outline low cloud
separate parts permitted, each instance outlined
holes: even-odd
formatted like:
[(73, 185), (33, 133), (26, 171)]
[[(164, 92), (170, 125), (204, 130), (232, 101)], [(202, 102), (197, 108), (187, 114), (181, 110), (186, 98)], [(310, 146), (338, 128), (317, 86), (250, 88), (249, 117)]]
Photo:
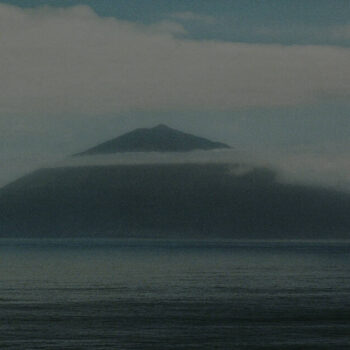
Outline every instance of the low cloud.
[(73, 167), (90, 166), (160, 164), (228, 164), (235, 165), (232, 169), (233, 173), (245, 172), (255, 167), (269, 168), (276, 172), (277, 179), (281, 182), (325, 187), (350, 192), (350, 158), (348, 152), (322, 154), (311, 151), (296, 152), (290, 154), (274, 152), (253, 153), (232, 149), (222, 150), (184, 152), (130, 152), (107, 155), (72, 157), (64, 157), (58, 154), (23, 153), (19, 155), (9, 155), (5, 157), (0, 157), (0, 163), (2, 170), (0, 174), (0, 188), (5, 185), (39, 168)]
[(349, 154), (340, 154), (336, 155), (326, 154), (321, 154), (306, 153), (302, 154), (294, 154), (286, 157), (279, 157), (274, 161), (280, 171), (280, 177), (282, 181), (289, 182), (304, 183), (310, 185), (330, 187), (339, 190), (345, 190), (350, 192), (350, 180), (349, 176), (350, 172), (350, 159)]
[(0, 4), (0, 73), (1, 79), (0, 116), (21, 115), (26, 118), (32, 115), (59, 116), (66, 114), (104, 115), (129, 110), (230, 110), (243, 107), (297, 105), (317, 102), (325, 99), (348, 98), (350, 93), (350, 76), (344, 73), (350, 69), (350, 50), (346, 48), (321, 46), (292, 46), (249, 44), (209, 41), (197, 41), (176, 37), (185, 31), (181, 24), (167, 21), (149, 25), (143, 25), (111, 18), (101, 18), (87, 6), (60, 8), (49, 8), (24, 9)]
[(52, 167), (68, 167), (119, 165), (162, 164), (231, 164), (233, 173), (245, 172), (256, 167), (269, 168), (276, 172), (276, 176), (278, 181), (286, 183), (307, 184), (306, 185), (326, 187), (350, 192), (350, 182), (348, 174), (350, 173), (350, 162), (348, 154), (319, 154), (312, 152), (295, 153), (291, 154), (269, 153), (252, 154), (248, 152), (239, 151), (232, 149), (225, 150), (200, 151), (184, 152), (136, 152), (118, 153), (110, 155), (87, 156), (68, 158), (46, 165)]

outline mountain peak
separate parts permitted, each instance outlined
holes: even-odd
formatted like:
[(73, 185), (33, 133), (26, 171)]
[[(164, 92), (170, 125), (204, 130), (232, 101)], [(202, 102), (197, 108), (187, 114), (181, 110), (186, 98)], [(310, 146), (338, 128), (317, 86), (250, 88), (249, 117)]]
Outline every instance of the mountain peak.
[(164, 124), (159, 124), (151, 128), (140, 128), (127, 133), (82, 152), (76, 155), (86, 155), (109, 154), (124, 152), (183, 152), (195, 150), (209, 150), (221, 148), (231, 148), (227, 145), (219, 142), (214, 142), (204, 138), (185, 133), (167, 126)]

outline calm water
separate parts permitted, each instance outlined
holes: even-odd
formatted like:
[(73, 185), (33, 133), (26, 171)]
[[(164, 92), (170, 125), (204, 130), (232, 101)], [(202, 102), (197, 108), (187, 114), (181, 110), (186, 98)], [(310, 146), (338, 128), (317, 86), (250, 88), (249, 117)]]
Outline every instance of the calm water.
[(67, 240), (47, 241), (25, 240), (0, 240), (0, 349), (243, 349), (350, 349), (350, 242), (244, 242), (240, 241), (218, 242), (127, 240)]

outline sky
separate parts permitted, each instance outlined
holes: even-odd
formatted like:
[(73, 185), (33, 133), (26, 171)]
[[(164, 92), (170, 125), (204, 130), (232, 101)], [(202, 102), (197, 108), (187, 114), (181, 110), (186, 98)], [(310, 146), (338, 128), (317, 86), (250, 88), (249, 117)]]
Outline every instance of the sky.
[(83, 150), (138, 127), (151, 127), (160, 123), (231, 145), (237, 150), (255, 154), (269, 162), (274, 162), (296, 176), (303, 174), (311, 179), (350, 189), (350, 2), (346, 0), (276, 0), (272, 1), (232, 0), (132, 0), (18, 0), (0, 1), (0, 187), (30, 171)]

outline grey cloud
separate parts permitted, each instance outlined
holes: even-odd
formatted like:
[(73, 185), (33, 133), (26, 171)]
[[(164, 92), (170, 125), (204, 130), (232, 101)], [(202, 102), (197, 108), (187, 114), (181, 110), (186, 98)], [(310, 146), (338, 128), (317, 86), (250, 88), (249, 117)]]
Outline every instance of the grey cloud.
[(340, 190), (346, 190), (350, 193), (350, 180), (349, 176), (350, 172), (350, 154), (344, 154), (337, 155), (331, 154), (325, 154), (303, 153), (280, 157), (275, 162), (279, 165), (281, 180), (289, 182), (295, 182), (331, 187)]
[(184, 30), (181, 26), (168, 22), (164, 22), (147, 26), (109, 18), (101, 18), (86, 6), (61, 9), (45, 8), (33, 10), (27, 10), (1, 4), (0, 9), (1, 36), (0, 41), (0, 71), (2, 92), (0, 98), (0, 111), (1, 115), (44, 115), (81, 114), (100, 115), (129, 110), (174, 110), (178, 109), (209, 110), (231, 110), (238, 107), (296, 105), (316, 102), (328, 95), (331, 100), (335, 94), (343, 98), (349, 96), (350, 86), (350, 76), (343, 73), (349, 69), (350, 50), (345, 48), (320, 46), (291, 46), (227, 43), (211, 41), (193, 41), (174, 37), (174, 33)]

